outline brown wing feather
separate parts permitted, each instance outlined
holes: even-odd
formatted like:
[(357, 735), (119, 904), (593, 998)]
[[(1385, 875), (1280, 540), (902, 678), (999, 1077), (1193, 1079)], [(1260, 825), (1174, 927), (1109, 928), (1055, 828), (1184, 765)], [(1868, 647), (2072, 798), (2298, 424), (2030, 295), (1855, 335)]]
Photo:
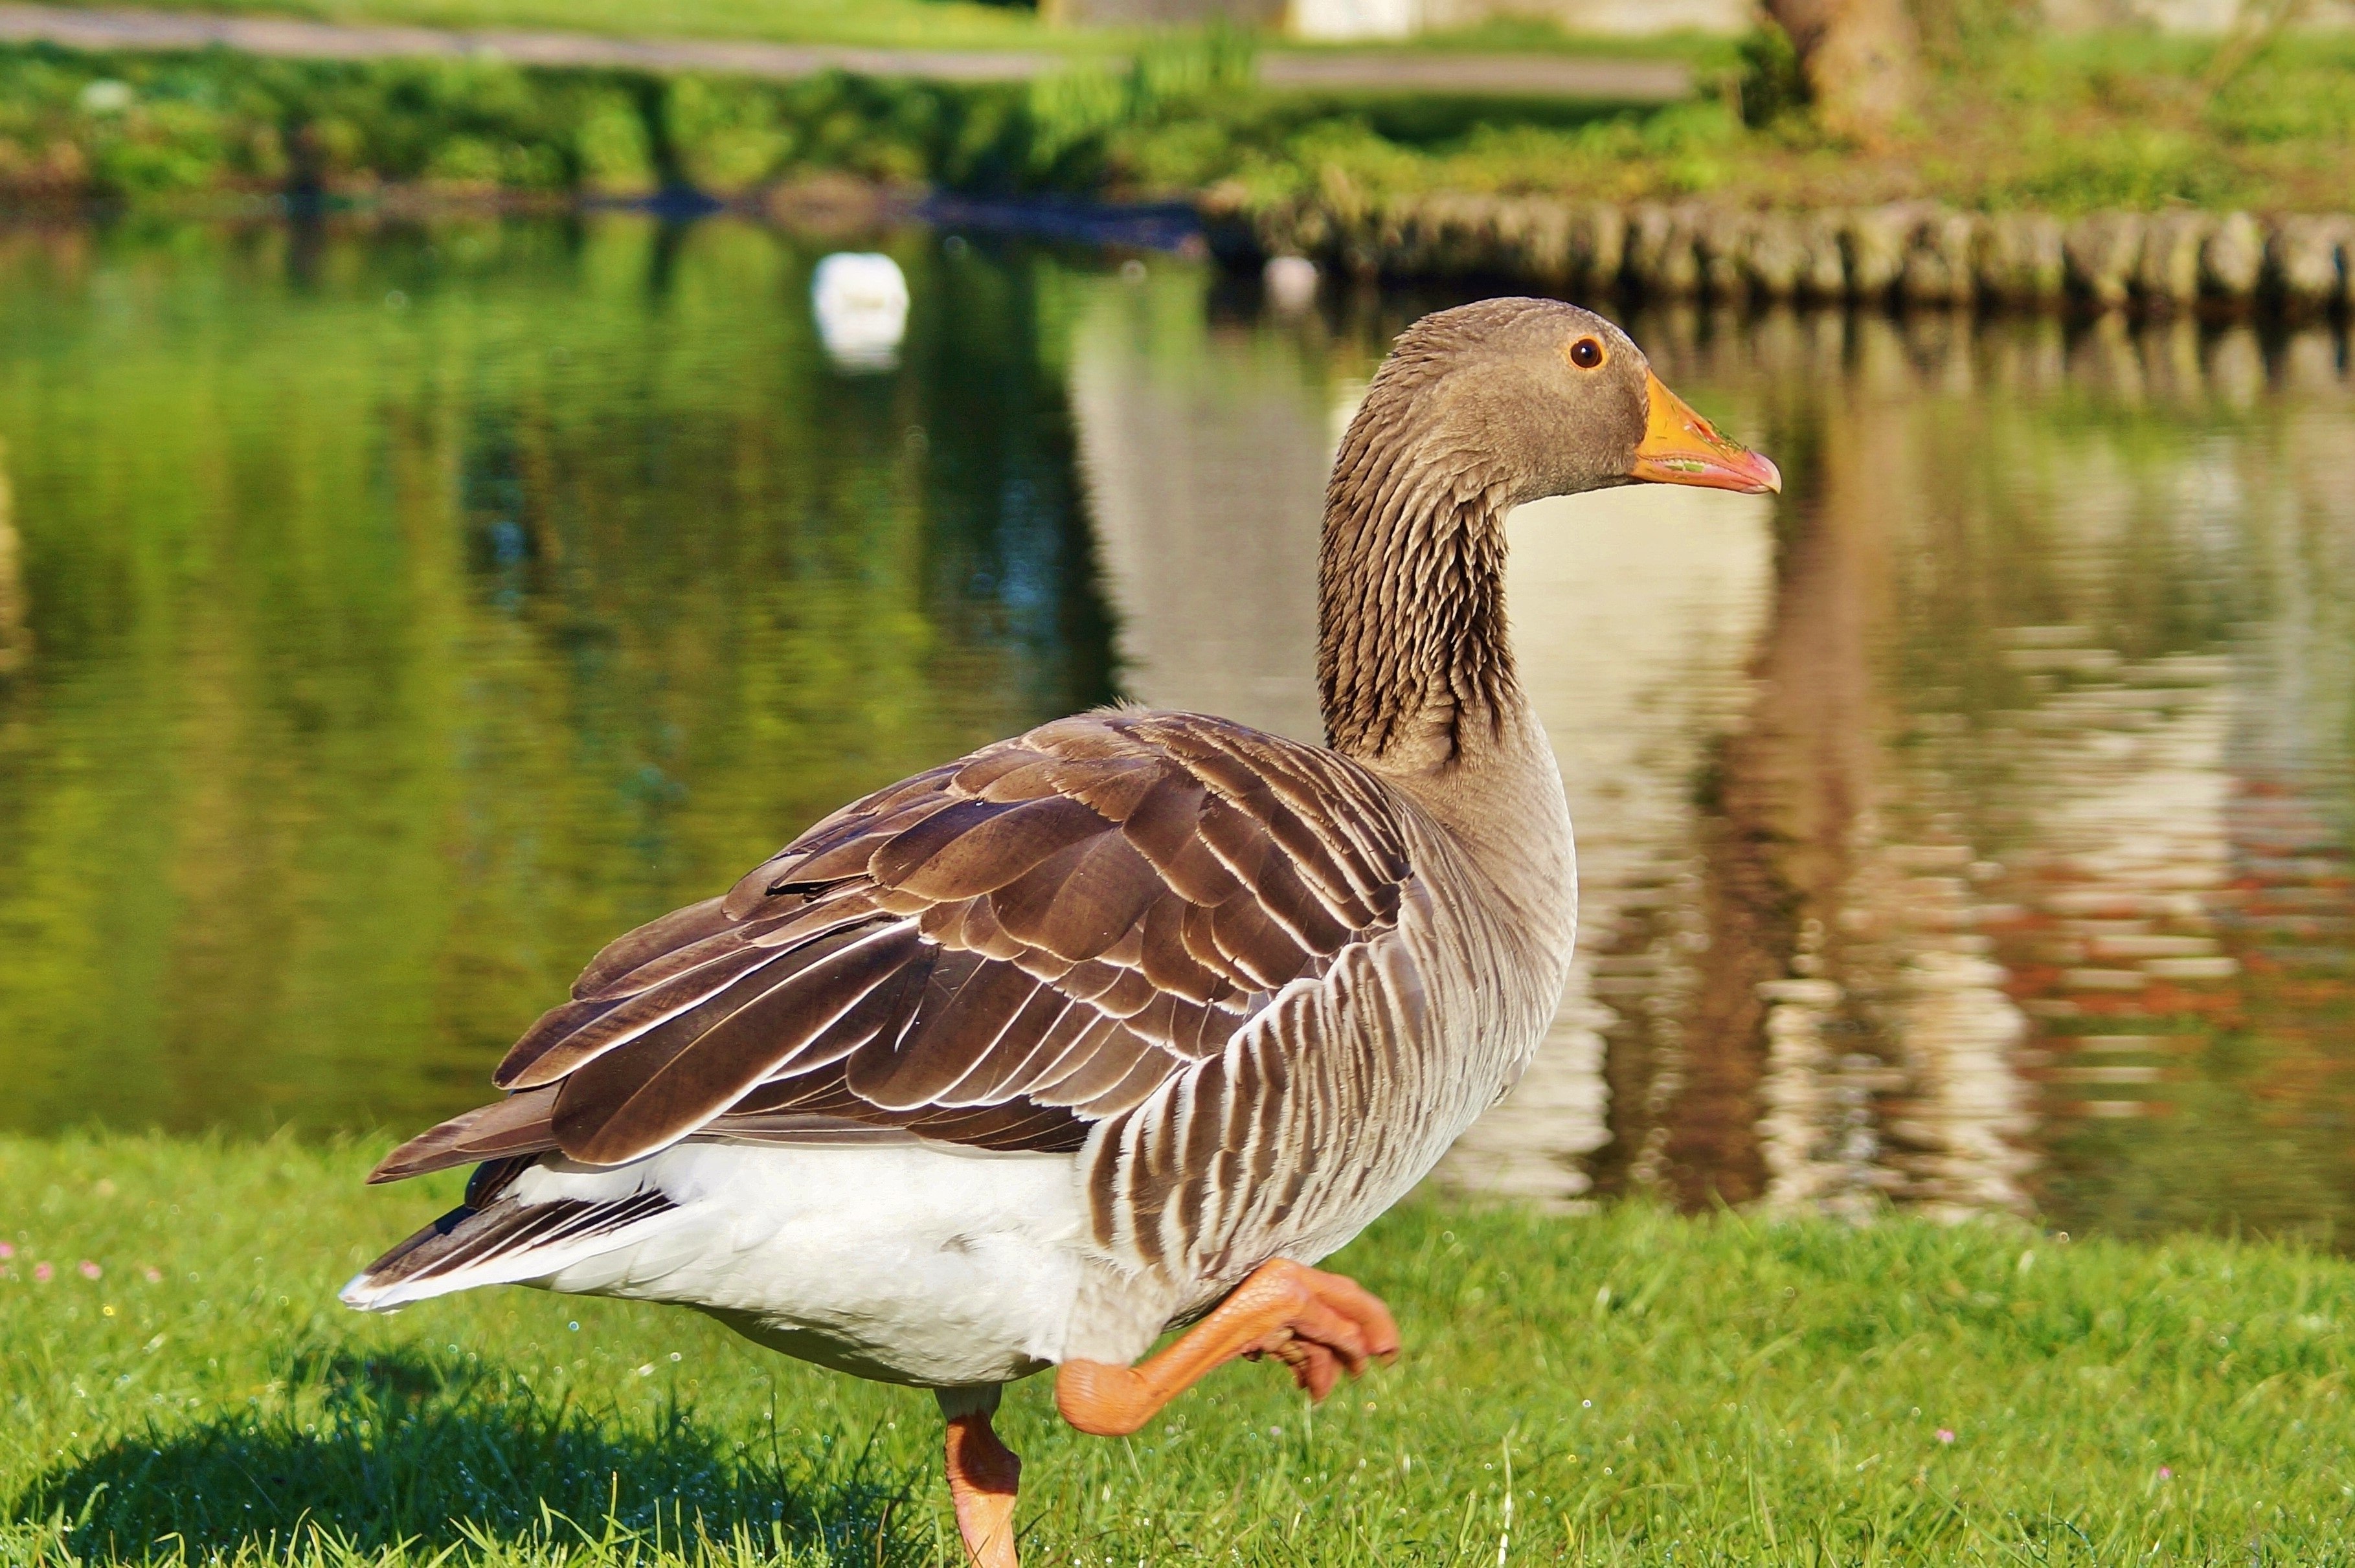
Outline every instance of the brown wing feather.
[(538, 1020), (503, 1061), (495, 1081), (518, 1093), (421, 1135), (378, 1167), (379, 1180), (474, 1160), (560, 1152), (589, 1164), (623, 1164), (685, 1137), (792, 1141), (910, 1136), (993, 1148), (1076, 1149), (1097, 1125), (1141, 1104), (1175, 1073), (1208, 1061), (1288, 982), (1322, 974), (1339, 951), (1391, 928), (1409, 869), (1401, 805), (1375, 779), (1334, 755), (1219, 720), (1181, 714), (1103, 713), (1061, 720), (873, 794), (823, 820), (717, 899), (687, 907), (621, 937), (591, 961), (569, 999)]
[(787, 1067), (805, 1047), (878, 988), (892, 984), (922, 939), (905, 923), (854, 927), (791, 951), (776, 964), (752, 973), (697, 1010), (707, 1017), (682, 1017), (634, 1042), (634, 1050), (608, 1051), (565, 1078), (550, 1125), (562, 1148), (585, 1163), (610, 1165), (638, 1157), (686, 1136), (729, 1108), (753, 1086)]

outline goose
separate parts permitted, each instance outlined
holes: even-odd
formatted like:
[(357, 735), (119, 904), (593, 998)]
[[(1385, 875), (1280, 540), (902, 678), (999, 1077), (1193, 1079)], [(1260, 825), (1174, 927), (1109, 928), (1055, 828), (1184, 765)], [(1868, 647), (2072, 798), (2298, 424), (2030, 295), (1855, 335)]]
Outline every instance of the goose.
[(881, 789), (823, 819), (719, 896), (667, 914), (611, 943), (496, 1069), (504, 1096), (395, 1148), (370, 1181), (474, 1164), (463, 1202), (367, 1266), (341, 1298), (376, 1311), (492, 1283), (691, 1306), (772, 1349), (858, 1376), (932, 1389), (945, 1421), (945, 1475), (965, 1550), (975, 1568), (1015, 1568), (1018, 1460), (991, 1427), (1004, 1385), (1053, 1365), (1060, 1413), (1086, 1434), (1127, 1435), (1224, 1361), (1275, 1356), (1313, 1399), (1401, 1348), (1390, 1310), (1353, 1280), (1315, 1267), (1407, 1192), (1523, 1071), (1546, 1031), (1570, 967), (1576, 912), (1572, 829), (1555, 756), (1517, 680), (1502, 600), (1506, 514), (1523, 501), (1639, 482), (1777, 491), (1775, 465), (1721, 435), (1664, 386), (1618, 326), (1563, 302), (1497, 298), (1428, 315), (1400, 336), (1346, 432), (1328, 487), (1319, 566), (1321, 748), (1207, 715), (1114, 707), (1053, 721)]

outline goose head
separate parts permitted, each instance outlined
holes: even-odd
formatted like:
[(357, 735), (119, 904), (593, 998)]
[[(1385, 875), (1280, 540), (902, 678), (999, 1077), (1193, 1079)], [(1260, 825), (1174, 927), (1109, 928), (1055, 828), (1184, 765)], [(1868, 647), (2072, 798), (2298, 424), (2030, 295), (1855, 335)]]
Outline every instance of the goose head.
[(1483, 301), (1427, 315), (1404, 331), (1371, 382), (1342, 443), (1327, 490), (1318, 573), (1319, 701), (1331, 745), (1401, 775), (1433, 773), (1477, 753), (1508, 730), (1536, 733), (1517, 722), (1527, 703), (1515, 679), (1503, 601), (1505, 515), (1526, 501), (1640, 483), (1666, 483), (1759, 494), (1781, 489), (1774, 463), (1724, 437), (1660, 381), (1634, 341), (1601, 315), (1558, 301), (1506, 298)]
[(1772, 461), (1726, 438), (1661, 382), (1636, 345), (1617, 325), (1581, 307), (1546, 299), (1491, 299), (1426, 315), (1401, 336), (1384, 375), (1369, 389), (1368, 412), (1391, 445), (1512, 504), (1636, 483), (1665, 483), (1756, 493), (1780, 491), (1781, 476)]

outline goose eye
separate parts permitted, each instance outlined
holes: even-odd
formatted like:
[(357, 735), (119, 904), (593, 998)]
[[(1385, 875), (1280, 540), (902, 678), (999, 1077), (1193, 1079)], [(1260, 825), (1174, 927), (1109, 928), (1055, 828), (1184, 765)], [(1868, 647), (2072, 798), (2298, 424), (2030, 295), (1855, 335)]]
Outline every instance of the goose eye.
[(1572, 344), (1569, 351), (1570, 361), (1579, 368), (1591, 370), (1602, 366), (1606, 357), (1604, 347), (1596, 338), (1583, 337)]

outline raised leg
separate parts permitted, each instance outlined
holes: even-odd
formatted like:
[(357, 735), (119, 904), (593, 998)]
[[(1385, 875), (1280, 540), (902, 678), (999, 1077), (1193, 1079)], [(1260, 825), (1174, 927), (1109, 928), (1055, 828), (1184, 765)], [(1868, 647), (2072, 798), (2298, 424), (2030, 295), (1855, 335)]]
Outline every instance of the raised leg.
[(946, 1420), (945, 1467), (961, 1535), (972, 1568), (1018, 1568), (1015, 1515), (1020, 1461), (995, 1434), (991, 1418), (999, 1402), (1000, 1391), (996, 1384), (975, 1388), (940, 1389), (935, 1392)]
[(1057, 1376), (1057, 1403), (1064, 1418), (1082, 1432), (1122, 1436), (1138, 1430), (1172, 1398), (1231, 1358), (1273, 1354), (1290, 1365), (1300, 1386), (1319, 1401), (1335, 1386), (1344, 1370), (1355, 1377), (1370, 1360), (1393, 1360), (1401, 1345), (1395, 1322), (1382, 1303), (1353, 1281), (1279, 1257), (1257, 1268), (1202, 1320), (1166, 1349), (1132, 1368), (1081, 1360), (1064, 1361)]

